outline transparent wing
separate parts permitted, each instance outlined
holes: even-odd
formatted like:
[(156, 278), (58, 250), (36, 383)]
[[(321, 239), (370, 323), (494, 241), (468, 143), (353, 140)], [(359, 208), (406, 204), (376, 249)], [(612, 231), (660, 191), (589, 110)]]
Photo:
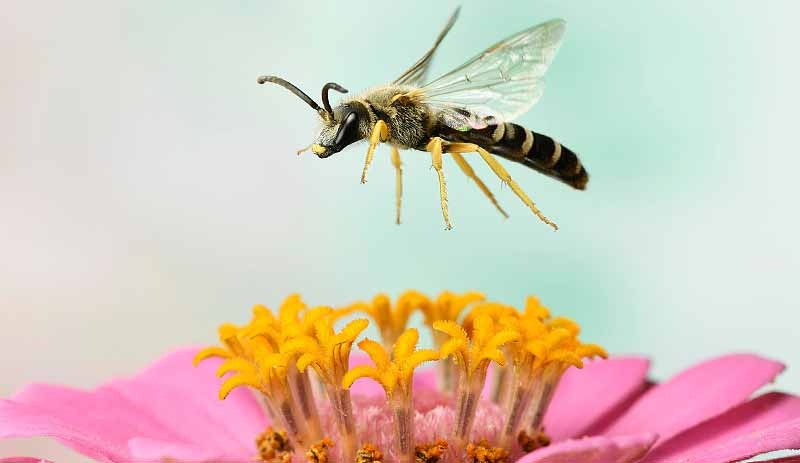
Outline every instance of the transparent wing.
[(494, 45), (456, 69), (421, 87), (430, 106), (439, 111), (442, 122), (455, 129), (465, 131), (501, 121), (510, 121), (527, 111), (543, 95), (543, 77), (559, 47), (565, 30), (565, 20), (556, 19), (532, 27)]
[(431, 63), (434, 55), (438, 47), (457, 19), (461, 7), (457, 7), (453, 13), (445, 26), (438, 36), (432, 48), (399, 77), (393, 83), (400, 85), (419, 85), (425, 81)]

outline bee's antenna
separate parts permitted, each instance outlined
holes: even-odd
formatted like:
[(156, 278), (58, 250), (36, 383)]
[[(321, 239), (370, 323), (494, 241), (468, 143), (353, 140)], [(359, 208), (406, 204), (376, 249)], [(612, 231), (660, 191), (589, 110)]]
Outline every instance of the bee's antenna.
[(274, 76), (260, 76), (257, 81), (260, 85), (269, 82), (277, 84), (287, 89), (300, 98), (319, 113), (323, 112), (322, 108), (310, 97), (296, 86), (281, 78)]
[(328, 95), (328, 91), (331, 89), (335, 90), (341, 93), (348, 93), (348, 90), (337, 84), (332, 82), (329, 82), (323, 86), (322, 91), (322, 100), (324, 108), (332, 116), (333, 112), (329, 102)]

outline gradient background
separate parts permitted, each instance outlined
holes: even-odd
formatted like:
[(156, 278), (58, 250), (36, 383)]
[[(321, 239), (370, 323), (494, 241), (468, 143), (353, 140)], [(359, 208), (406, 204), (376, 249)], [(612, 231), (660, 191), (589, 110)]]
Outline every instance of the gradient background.
[[(778, 387), (800, 392), (798, 275), (800, 271), (798, 157), (798, 4), (794, 2), (634, 2), (465, 2), (462, 15), (440, 51), (432, 74), (441, 73), (505, 36), (553, 16), (569, 21), (566, 40), (548, 75), (548, 90), (539, 104), (518, 122), (553, 136), (582, 154), (592, 178), (587, 192), (581, 194), (514, 164), (509, 170), (561, 229), (557, 234), (539, 222), (484, 166), (473, 163), (513, 217), (505, 222), (451, 161), (445, 158), (454, 231), (443, 231), (435, 174), (425, 153), (405, 154), (404, 225), (394, 225), (394, 175), (386, 149), (379, 150), (367, 185), (358, 184), (365, 146), (356, 146), (328, 160), (295, 156), (293, 150), (310, 143), (316, 115), (281, 88), (255, 85), (258, 74), (279, 73), (316, 97), (322, 84), (333, 79), (354, 91), (392, 79), (429, 47), (455, 2), (359, 2), (344, 7), (312, 2), (81, 2), (4, 2), (0, 23), (0, 301), (1, 397), (34, 380), (89, 387), (115, 375), (132, 373), (175, 345), (213, 342), (218, 322), (244, 320), (256, 301), (275, 306), (289, 292), (301, 291), (310, 303), (343, 304), (381, 290), (396, 294), (409, 286), (427, 291), (479, 289), (500, 300), (516, 303), (534, 292), (555, 310), (578, 319), (585, 326), (585, 339), (605, 344), (613, 353), (638, 352), (654, 357), (654, 376), (661, 379), (696, 361), (729, 351), (754, 351), (795, 364), (778, 380)], [(84, 460), (43, 439), (0, 442), (0, 455), (32, 453), (69, 462)]]

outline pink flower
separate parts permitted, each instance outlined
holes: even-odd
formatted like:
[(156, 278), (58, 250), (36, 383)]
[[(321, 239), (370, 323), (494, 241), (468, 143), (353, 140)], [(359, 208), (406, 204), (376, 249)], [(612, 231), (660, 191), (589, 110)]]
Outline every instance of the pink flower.
[[(543, 423), (554, 443), (518, 458), (517, 463), (581, 462), (586, 463), (701, 463), (739, 461), (771, 450), (800, 448), (800, 397), (774, 391), (751, 397), (784, 369), (782, 364), (753, 355), (741, 354), (716, 358), (696, 366), (659, 385), (647, 382), (648, 360), (636, 356), (589, 362), (582, 370), (570, 369), (564, 375)], [(225, 402), (217, 399), (219, 383), (214, 374), (220, 362), (212, 359), (195, 368), (191, 365), (196, 349), (181, 349), (166, 356), (144, 371), (130, 378), (117, 379), (90, 391), (34, 383), (9, 399), (0, 401), (0, 438), (50, 436), (82, 454), (101, 462), (151, 462), (168, 460), (182, 462), (252, 462), (256, 454), (254, 440), (270, 423), (256, 397), (243, 387), (232, 391)], [(454, 419), (450, 399), (436, 392), (434, 372), (421, 369), (414, 378), (415, 431), (419, 442), (431, 442), (440, 437)], [(391, 444), (391, 419), (382, 390), (371, 382), (357, 381), (351, 389), (359, 437), (387, 450)], [(492, 438), (502, 422), (496, 406), (486, 399), (479, 406), (472, 435)], [(319, 402), (322, 427), (334, 434), (329, 408)], [(790, 457), (772, 462), (800, 462), (800, 457)], [(293, 461), (304, 461), (298, 454)]]

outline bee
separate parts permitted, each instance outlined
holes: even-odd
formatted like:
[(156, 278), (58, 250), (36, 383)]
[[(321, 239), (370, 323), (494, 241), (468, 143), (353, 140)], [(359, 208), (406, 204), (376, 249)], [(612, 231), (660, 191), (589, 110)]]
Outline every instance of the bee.
[(519, 163), (580, 190), (584, 190), (588, 181), (588, 173), (575, 153), (552, 138), (510, 122), (529, 110), (542, 96), (544, 75), (561, 44), (565, 29), (565, 20), (554, 19), (532, 27), (502, 40), (446, 74), (431, 80), (426, 77), (434, 55), (458, 17), (459, 9), (456, 9), (430, 49), (423, 56), (391, 83), (372, 88), (353, 98), (346, 98), (333, 108), (329, 100), (329, 90), (345, 94), (349, 91), (337, 83), (329, 82), (322, 87), (322, 107), (292, 83), (275, 76), (260, 76), (258, 83), (274, 83), (291, 91), (318, 113), (323, 125), (314, 142), (297, 154), (309, 149), (320, 158), (327, 158), (356, 142), (366, 139), (368, 146), (361, 180), (364, 184), (377, 146), (381, 143), (390, 144), (392, 163), (396, 171), (396, 221), (399, 225), (402, 194), (402, 169), (400, 150), (417, 150), (429, 153), (438, 179), (442, 214), (447, 230), (452, 228), (448, 207), (446, 183), (442, 165), (443, 154), (451, 156), (462, 172), (472, 180), (503, 216), (508, 217), (484, 182), (478, 177), (464, 155), (475, 152), (540, 220), (557, 231), (557, 225), (542, 213), (495, 156)]

